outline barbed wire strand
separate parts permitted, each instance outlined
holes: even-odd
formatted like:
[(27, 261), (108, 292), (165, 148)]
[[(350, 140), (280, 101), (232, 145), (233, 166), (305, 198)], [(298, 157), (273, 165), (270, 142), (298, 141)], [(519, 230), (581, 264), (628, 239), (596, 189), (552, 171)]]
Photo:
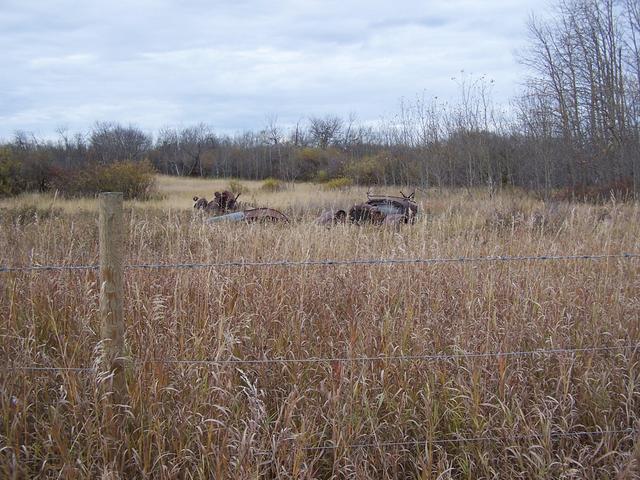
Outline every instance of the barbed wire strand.
[(90, 270), (98, 270), (100, 265), (30, 265), (28, 266), (8, 267), (4, 266), (0, 267), (0, 273), (34, 272), (59, 271)]
[(78, 372), (87, 371), (95, 371), (95, 368), (91, 367), (59, 367), (37, 366), (10, 366), (0, 368), (0, 372), (29, 371), (74, 371)]
[[(124, 267), (128, 269), (187, 269), (245, 267), (267, 267), (272, 266), (285, 267), (326, 266), (361, 265), (432, 264), (451, 263), (496, 262), (523, 261), (566, 260), (594, 260), (619, 258), (628, 259), (640, 258), (640, 253), (620, 253), (616, 254), (551, 255), (499, 256), (457, 257), (401, 259), (347, 259), (305, 260), (297, 261), (285, 260), (263, 261), (247, 261), (243, 260), (207, 263), (167, 263), (129, 264)], [(0, 266), (0, 273), (33, 271), (96, 270), (100, 268), (98, 264), (90, 265), (41, 265), (19, 266), (12, 267), (8, 266)]]
[(592, 347), (565, 349), (544, 349), (525, 351), (495, 352), (469, 352), (454, 354), (403, 355), (393, 356), (344, 357), (326, 357), (292, 358), (252, 359), (234, 359), (192, 360), (188, 359), (162, 360), (149, 360), (145, 363), (188, 364), (248, 364), (283, 363), (321, 363), (346, 362), (402, 361), (430, 361), (453, 360), (467, 358), (526, 356), (561, 354), (637, 349), (640, 345), (622, 345), (624, 346)]
[[(518, 440), (537, 439), (544, 438), (546, 434), (529, 434), (525, 435), (488, 436), (470, 437), (462, 437), (438, 439), (426, 440), (416, 440), (392, 442), (366, 443), (358, 443), (344, 446), (349, 449), (362, 448), (383, 448), (405, 446), (412, 446), (434, 444), (439, 444), (486, 441), (497, 442), (507, 440)], [(610, 434), (635, 434), (636, 430), (629, 428), (627, 429), (603, 430), (564, 432), (555, 432), (548, 435), (551, 439), (566, 437), (599, 436)], [(340, 448), (340, 445), (331, 444), (323, 446), (305, 447), (301, 450), (310, 451), (333, 450)], [(260, 453), (270, 454), (270, 452), (261, 451)]]
[[(324, 357), (290, 358), (252, 359), (207, 359), (203, 360), (189, 359), (156, 359), (131, 362), (135, 365), (144, 365), (149, 363), (207, 365), (272, 364), (353, 362), (362, 363), (380, 361), (433, 361), (456, 360), (467, 358), (507, 357), (545, 355), (554, 355), (610, 351), (632, 350), (640, 348), (640, 344), (629, 345), (556, 349), (543, 349), (524, 351), (492, 352), (469, 352), (454, 354), (440, 354), (393, 356), (345, 357)], [(92, 367), (56, 367), (34, 366), (11, 366), (0, 369), (0, 371), (94, 371)]]

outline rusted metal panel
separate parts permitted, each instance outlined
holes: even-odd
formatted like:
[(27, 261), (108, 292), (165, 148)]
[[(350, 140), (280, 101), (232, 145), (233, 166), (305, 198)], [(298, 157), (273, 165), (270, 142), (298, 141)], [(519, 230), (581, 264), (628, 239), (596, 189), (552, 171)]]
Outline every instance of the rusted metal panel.
[(371, 200), (367, 204), (375, 207), (379, 211), (386, 215), (404, 214), (405, 209), (402, 205), (384, 200), (377, 201)]
[(364, 203), (366, 204), (358, 204), (351, 207), (349, 211), (349, 220), (353, 223), (359, 224), (366, 223), (380, 224), (384, 221), (385, 214), (379, 210), (375, 206)]
[(314, 222), (319, 225), (332, 225), (338, 223), (343, 223), (346, 221), (347, 213), (343, 210), (329, 210), (323, 211), (321, 215)]
[(289, 222), (288, 217), (279, 211), (274, 209), (268, 208), (254, 208), (256, 209), (245, 210), (245, 221), (276, 221)]

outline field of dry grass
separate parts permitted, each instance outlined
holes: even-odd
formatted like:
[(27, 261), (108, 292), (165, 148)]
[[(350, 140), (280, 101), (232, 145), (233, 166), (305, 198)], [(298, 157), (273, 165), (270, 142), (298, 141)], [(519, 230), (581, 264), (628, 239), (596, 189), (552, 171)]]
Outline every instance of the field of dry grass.
[[(125, 312), (131, 365), (127, 372), (129, 397), (115, 428), (92, 371), (10, 371), (7, 366), (92, 367), (100, 334), (96, 271), (0, 273), (0, 386), (0, 478), (506, 478), (615, 478), (629, 463), (637, 436), (631, 432), (559, 437), (564, 432), (637, 429), (640, 421), (640, 350), (624, 349), (553, 355), (395, 360), (233, 364), (169, 363), (165, 360), (345, 358), (623, 346), (640, 343), (640, 266), (637, 258), (418, 265), (386, 265), (222, 267), (193, 270), (127, 270)], [(345, 225), (328, 229), (312, 224), (313, 215), (324, 206), (346, 206), (364, 196), (365, 188), (326, 193), (317, 185), (293, 185), (278, 193), (262, 192), (259, 183), (243, 182), (250, 190), (240, 199), (255, 205), (281, 208), (294, 219), (290, 225), (205, 224), (191, 207), (193, 194), (208, 195), (229, 182), (159, 178), (161, 197), (148, 203), (126, 203), (128, 239), (126, 263), (214, 262), (232, 260), (413, 258), (640, 252), (640, 207), (636, 204), (586, 205), (542, 202), (520, 192), (503, 192), (492, 198), (484, 191), (431, 190), (417, 193), (423, 214), (415, 225), (396, 230)], [(96, 202), (29, 196), (0, 203), (0, 265), (97, 263)]]
[[(325, 191), (321, 185), (309, 183), (283, 183), (281, 191), (272, 192), (262, 188), (263, 182), (242, 180), (238, 182), (246, 191), (241, 194), (240, 201), (247, 207), (269, 207), (286, 210), (290, 213), (301, 212), (294, 206), (301, 205), (305, 210), (314, 209), (329, 208), (336, 205), (347, 205), (357, 200), (361, 201), (368, 189), (361, 187), (354, 187), (339, 191)], [(215, 191), (230, 189), (230, 181), (226, 179), (207, 179), (163, 176), (157, 175), (157, 192), (150, 200), (142, 202), (133, 200), (125, 203), (127, 207), (137, 210), (161, 210), (165, 212), (190, 211), (193, 205), (193, 195), (203, 196), (212, 201)], [(97, 211), (97, 198), (63, 199), (54, 194), (37, 194), (33, 193), (0, 200), (0, 213), (4, 208), (15, 212), (30, 206), (42, 212), (54, 210), (72, 213)]]

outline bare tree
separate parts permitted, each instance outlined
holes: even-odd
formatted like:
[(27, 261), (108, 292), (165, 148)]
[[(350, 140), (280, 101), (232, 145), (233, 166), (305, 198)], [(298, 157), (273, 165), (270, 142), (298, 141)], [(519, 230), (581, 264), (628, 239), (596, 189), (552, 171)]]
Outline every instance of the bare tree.
[(215, 148), (218, 142), (213, 130), (207, 125), (202, 123), (182, 129), (179, 133), (178, 138), (178, 143), (180, 150), (188, 158), (188, 166), (183, 174), (189, 176), (198, 175), (202, 177), (204, 173), (203, 166), (203, 157), (204, 153)]
[(163, 173), (181, 176), (184, 175), (185, 166), (184, 159), (181, 154), (180, 148), (179, 135), (178, 131), (169, 127), (164, 127), (159, 130), (156, 146), (156, 154), (152, 157), (156, 167)]
[(66, 127), (57, 127), (56, 132), (60, 138), (53, 149), (55, 153), (55, 161), (67, 168), (79, 165), (85, 160), (87, 156), (88, 148), (85, 135), (79, 132), (71, 135)]
[(289, 141), (293, 146), (298, 147), (306, 146), (309, 142), (308, 133), (305, 129), (301, 124), (303, 120), (298, 120), (293, 128), (290, 133), (289, 137)]
[(527, 120), (528, 127), (544, 125), (547, 143), (561, 137), (563, 150), (568, 153), (567, 174), (571, 183), (599, 183), (636, 175), (637, 155), (628, 150), (638, 132), (633, 126), (637, 117), (637, 96), (639, 78), (637, 68), (638, 5), (635, 0), (560, 0), (555, 18), (542, 22), (532, 18), (529, 24), (531, 47), (523, 56), (524, 63), (534, 72), (525, 95), (538, 97), (537, 105), (548, 105), (552, 114), (551, 125), (546, 121)]
[(107, 163), (126, 160), (131, 161), (138, 161), (143, 159), (150, 149), (152, 145), (152, 141), (151, 137), (138, 128), (131, 125), (126, 127), (116, 123), (108, 122), (97, 122), (94, 127), (89, 138), (90, 147), (93, 157), (102, 163)]
[(284, 135), (282, 130), (278, 124), (278, 118), (276, 114), (272, 114), (267, 116), (267, 121), (264, 129), (260, 133), (263, 138), (265, 143), (271, 145), (277, 146), (283, 141)]
[(326, 149), (330, 145), (336, 142), (340, 136), (344, 126), (344, 122), (337, 116), (328, 115), (323, 118), (317, 117), (312, 117), (309, 119), (310, 125), (309, 132), (313, 142), (317, 146), (322, 149)]
[(344, 124), (342, 134), (342, 138), (340, 142), (344, 149), (348, 149), (355, 144), (359, 142), (360, 138), (359, 134), (360, 132), (356, 124), (357, 117), (355, 112), (350, 112), (348, 116), (347, 120)]

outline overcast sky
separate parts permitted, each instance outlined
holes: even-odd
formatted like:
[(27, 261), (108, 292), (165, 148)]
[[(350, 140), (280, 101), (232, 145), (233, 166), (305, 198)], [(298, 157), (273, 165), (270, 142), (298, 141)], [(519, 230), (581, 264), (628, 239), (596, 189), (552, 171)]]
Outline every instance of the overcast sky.
[(101, 0), (0, 0), (0, 138), (8, 138), (18, 129), (49, 137), (61, 126), (73, 131), (87, 130), (97, 121), (116, 121), (156, 132), (161, 126), (184, 126), (204, 121), (223, 133), (264, 127), (267, 118), (276, 116), (283, 126), (314, 115), (355, 113), (361, 122), (373, 121), (396, 112), (401, 98), (424, 94), (445, 99), (454, 98), (459, 88), (452, 77), (485, 75), (495, 81), (494, 98), (503, 103), (516, 93), (523, 71), (514, 53), (526, 44), (526, 22), (530, 13), (543, 7), (536, 0), (387, 0), (294, 1), (290, 0), (233, 0), (228, 2), (200, 0)]

